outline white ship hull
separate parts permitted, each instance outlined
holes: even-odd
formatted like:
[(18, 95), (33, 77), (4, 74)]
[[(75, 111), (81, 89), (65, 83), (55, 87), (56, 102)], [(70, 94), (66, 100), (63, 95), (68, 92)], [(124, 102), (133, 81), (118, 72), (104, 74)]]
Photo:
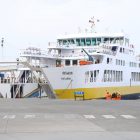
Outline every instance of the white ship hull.
[[(140, 82), (135, 82), (131, 80), (131, 72), (133, 69), (129, 68), (129, 69), (122, 67), (116, 66), (112, 67), (112, 65), (104, 65), (104, 66), (101, 64), (93, 64), (91, 65), (79, 66), (61, 67), (49, 68), (45, 68), (43, 69), (58, 97), (59, 98), (74, 98), (74, 92), (77, 91), (84, 91), (86, 100), (87, 99), (100, 98), (104, 98), (107, 90), (111, 93), (115, 92), (119, 92), (123, 97), (125, 95), (136, 94), (140, 93)], [(104, 81), (103, 76), (104, 78), (104, 71), (107, 70), (122, 71), (123, 73), (122, 81), (113, 82), (113, 78), (110, 82), (108, 81)], [(91, 80), (90, 78), (86, 79), (85, 74), (88, 71), (97, 71), (95, 70), (99, 70), (99, 73), (97, 77), (95, 79), (94, 76)], [(135, 69), (135, 71), (139, 71), (140, 73), (139, 69)]]

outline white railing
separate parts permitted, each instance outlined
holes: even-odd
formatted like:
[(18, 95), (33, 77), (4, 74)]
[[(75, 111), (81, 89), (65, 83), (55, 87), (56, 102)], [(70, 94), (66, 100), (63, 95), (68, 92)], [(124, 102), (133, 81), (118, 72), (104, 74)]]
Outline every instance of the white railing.
[(48, 52), (44, 50), (40, 50), (36, 51), (36, 50), (22, 49), (20, 52), (20, 56), (26, 56), (24, 55), (35, 56), (46, 56)]

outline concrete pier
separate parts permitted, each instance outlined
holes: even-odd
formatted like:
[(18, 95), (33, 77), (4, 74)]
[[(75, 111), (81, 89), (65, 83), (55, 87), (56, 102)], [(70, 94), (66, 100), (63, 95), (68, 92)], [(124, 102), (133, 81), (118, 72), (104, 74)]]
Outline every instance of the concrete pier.
[(117, 101), (95, 100), (85, 101), (63, 100), (59, 100), (37, 99), (0, 99), (0, 139), (3, 140), (25, 140), (23, 139), (30, 140), (65, 140), (63, 139), (72, 140), (86, 140), (84, 139), (91, 140), (95, 139), (102, 140), (132, 140), (130, 139), (136, 140), (140, 140), (140, 100), (126, 101)]

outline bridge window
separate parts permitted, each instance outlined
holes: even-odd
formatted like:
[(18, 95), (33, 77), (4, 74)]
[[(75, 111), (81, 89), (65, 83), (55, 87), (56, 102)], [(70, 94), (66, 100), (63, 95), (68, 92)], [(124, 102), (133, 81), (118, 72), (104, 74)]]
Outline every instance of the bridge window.
[(63, 40), (63, 45), (67, 45), (67, 40)]
[(125, 46), (129, 46), (129, 39), (125, 38)]
[(89, 38), (86, 39), (86, 44), (87, 46), (91, 46), (91, 39)]
[(86, 45), (85, 40), (85, 38), (82, 38), (81, 41), (81, 46), (85, 46)]
[(97, 44), (98, 46), (101, 42), (101, 38), (97, 38)]
[(62, 40), (58, 40), (59, 45), (63, 45), (63, 41)]
[(110, 38), (110, 43), (114, 44), (112, 43), (114, 43), (114, 38)]
[(92, 38), (92, 44), (93, 46), (96, 45), (96, 38)]
[(104, 43), (109, 43), (109, 38), (104, 38)]
[(120, 42), (119, 38), (116, 38), (115, 41), (115, 43), (119, 44)]
[(80, 46), (80, 39), (76, 39), (76, 45), (79, 46)]
[(120, 37), (120, 44), (123, 45), (124, 41), (124, 40), (123, 36), (121, 39)]
[(74, 39), (72, 39), (70, 40), (71, 44), (75, 44), (75, 43)]

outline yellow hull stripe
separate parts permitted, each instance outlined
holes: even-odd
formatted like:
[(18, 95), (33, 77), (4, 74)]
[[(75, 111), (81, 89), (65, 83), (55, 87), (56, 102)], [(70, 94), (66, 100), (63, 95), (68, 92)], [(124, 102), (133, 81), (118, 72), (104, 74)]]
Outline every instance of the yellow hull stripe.
[(111, 95), (113, 92), (117, 92), (121, 94), (122, 95), (126, 95), (136, 93), (140, 93), (140, 86), (126, 86), (124, 87), (108, 87), (92, 88), (86, 88), (70, 89), (61, 89), (55, 90), (55, 92), (58, 98), (63, 99), (73, 99), (74, 97), (74, 92), (79, 91), (83, 91), (85, 94), (85, 99), (91, 99), (104, 98), (106, 93), (106, 90), (110, 92)]

